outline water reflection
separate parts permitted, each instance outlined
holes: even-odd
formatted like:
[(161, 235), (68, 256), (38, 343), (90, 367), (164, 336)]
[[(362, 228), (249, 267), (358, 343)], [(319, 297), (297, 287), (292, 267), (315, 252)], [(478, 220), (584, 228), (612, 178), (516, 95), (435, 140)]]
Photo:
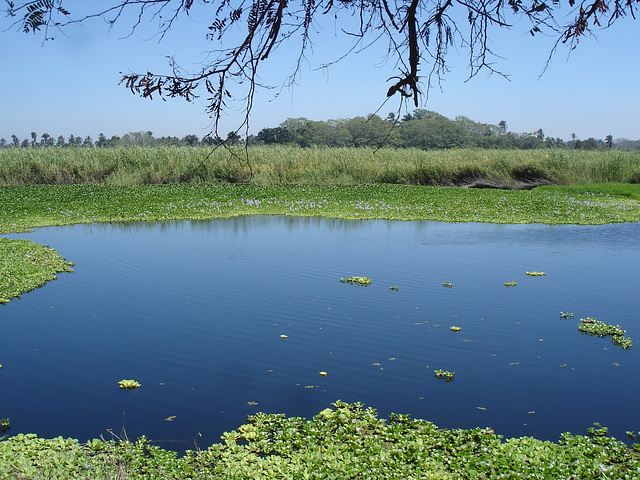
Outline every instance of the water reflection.
[[(126, 425), (129, 436), (147, 435), (177, 449), (190, 448), (195, 431), (204, 433), (203, 443), (217, 441), (220, 432), (237, 427), (250, 412), (262, 411), (311, 416), (336, 399), (365, 402), (386, 414), (395, 411), (429, 419), (443, 427), (490, 426), (504, 436), (529, 435), (556, 440), (562, 431), (584, 432), (596, 420), (622, 439), (640, 413), (636, 398), (639, 389), (631, 380), (639, 375), (638, 346), (623, 352), (608, 340), (583, 336), (577, 332), (578, 318), (588, 316), (623, 326), (640, 343), (637, 294), (640, 284), (640, 224), (579, 227), (575, 226), (451, 224), (432, 222), (344, 221), (332, 219), (258, 216), (209, 221), (83, 225), (41, 229), (21, 236), (49, 245), (77, 264), (75, 272), (0, 308), (0, 334), (4, 341), (0, 416), (11, 416), (13, 432), (32, 431), (44, 436), (71, 436), (86, 440)], [(339, 283), (340, 277), (363, 274), (373, 279), (370, 288)], [(116, 383), (126, 377), (141, 381), (142, 389), (121, 392)], [(436, 381), (433, 369), (456, 371), (455, 382)], [(546, 277), (526, 277), (527, 270), (547, 271)], [(559, 311), (575, 312), (575, 319), (560, 319)], [(506, 281), (517, 281), (516, 288), (504, 288)], [(442, 288), (443, 280), (454, 284), (454, 288)], [(451, 325), (461, 326), (461, 332), (449, 331)]]

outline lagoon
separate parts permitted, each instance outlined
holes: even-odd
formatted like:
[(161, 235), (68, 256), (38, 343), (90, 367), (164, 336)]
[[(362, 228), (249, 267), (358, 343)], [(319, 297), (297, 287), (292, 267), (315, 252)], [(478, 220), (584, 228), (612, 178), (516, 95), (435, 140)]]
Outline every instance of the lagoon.
[[(123, 424), (130, 439), (143, 435), (165, 447), (181, 451), (193, 447), (197, 433), (199, 448), (218, 441), (222, 432), (242, 425), (247, 415), (260, 411), (310, 417), (338, 399), (374, 406), (384, 417), (393, 412), (410, 414), (449, 428), (486, 426), (507, 437), (527, 435), (556, 441), (562, 432), (583, 433), (596, 422), (609, 427), (610, 433), (624, 441), (626, 430), (639, 430), (640, 322), (638, 315), (640, 283), (640, 223), (593, 226), (507, 225), (433, 222), (347, 221), (318, 218), (253, 216), (209, 221), (83, 225), (41, 228), (30, 234), (11, 235), (47, 244), (76, 265), (73, 272), (0, 308), (1, 382), (0, 417), (11, 417), (11, 433), (32, 432), (44, 437), (71, 436), (81, 440), (121, 433)], [(579, 334), (579, 319), (589, 317), (622, 326), (637, 345), (624, 351), (607, 339)], [(347, 276), (368, 276), (373, 284), (364, 287), (339, 282)], [(143, 387), (129, 391), (118, 389), (118, 380), (135, 378)], [(435, 369), (455, 371), (454, 382), (435, 379)], [(529, 277), (526, 271), (545, 271), (545, 276)], [(560, 311), (574, 313), (574, 318), (561, 318)]]

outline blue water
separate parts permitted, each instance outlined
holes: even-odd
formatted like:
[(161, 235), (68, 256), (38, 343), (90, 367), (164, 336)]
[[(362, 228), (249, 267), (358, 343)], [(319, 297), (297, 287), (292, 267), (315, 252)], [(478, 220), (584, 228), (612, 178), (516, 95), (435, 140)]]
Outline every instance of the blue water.
[[(640, 429), (640, 319), (640, 224), (576, 226), (453, 224), (431, 222), (347, 221), (317, 218), (243, 217), (225, 220), (142, 224), (100, 224), (38, 229), (30, 234), (11, 235), (50, 245), (76, 264), (75, 271), (0, 307), (0, 386), (0, 417), (11, 417), (11, 433), (34, 432), (45, 437), (61, 435), (85, 440), (121, 432), (123, 424), (130, 439), (144, 435), (163, 446), (181, 451), (193, 447), (193, 437), (200, 431), (199, 447), (205, 447), (258, 411), (311, 417), (337, 399), (365, 402), (385, 416), (394, 411), (428, 419), (445, 428), (490, 427), (505, 437), (528, 435), (556, 441), (562, 432), (584, 433), (595, 421), (609, 427), (610, 433), (625, 440), (625, 430)], [(626, 352), (605, 339), (579, 334), (579, 318), (588, 316), (624, 327), (637, 344)], [(340, 277), (369, 276), (373, 285), (364, 287), (340, 283)], [(452, 383), (434, 379), (434, 368), (457, 372)], [(116, 382), (133, 378), (143, 385), (135, 391), (121, 391)], [(548, 272), (543, 278), (524, 275), (531, 270)], [(560, 311), (575, 313), (574, 319), (560, 319)], [(517, 281), (516, 288), (505, 288), (507, 281)], [(448, 330), (453, 324), (462, 328), (458, 333)]]

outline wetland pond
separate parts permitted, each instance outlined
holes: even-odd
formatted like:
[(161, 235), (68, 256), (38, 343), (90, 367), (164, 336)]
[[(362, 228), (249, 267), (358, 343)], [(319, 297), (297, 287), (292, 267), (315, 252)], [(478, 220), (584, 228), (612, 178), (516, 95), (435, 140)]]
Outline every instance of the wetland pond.
[[(0, 417), (11, 417), (11, 434), (30, 431), (44, 437), (71, 436), (82, 441), (121, 432), (123, 423), (130, 440), (142, 435), (166, 448), (182, 451), (192, 448), (195, 434), (202, 433), (198, 447), (206, 447), (259, 411), (311, 417), (338, 399), (374, 407), (385, 417), (392, 412), (409, 414), (448, 428), (490, 427), (506, 437), (527, 435), (555, 441), (566, 431), (582, 435), (597, 421), (622, 441), (626, 430), (640, 430), (640, 318), (640, 224), (573, 226), (466, 224), (429, 222), (345, 221), (332, 219), (259, 216), (197, 222), (98, 224), (36, 229), (33, 233), (10, 235), (48, 245), (76, 264), (75, 271), (0, 307), (0, 386)], [(588, 317), (621, 326), (637, 344), (626, 351), (606, 339), (579, 333), (580, 318)], [(364, 286), (339, 281), (350, 276), (369, 276), (372, 284)], [(117, 384), (125, 378), (139, 381), (142, 388), (122, 391)], [(435, 378), (437, 369), (455, 372), (453, 381)], [(545, 276), (527, 276), (528, 271), (546, 272)], [(560, 312), (575, 314), (562, 319)]]

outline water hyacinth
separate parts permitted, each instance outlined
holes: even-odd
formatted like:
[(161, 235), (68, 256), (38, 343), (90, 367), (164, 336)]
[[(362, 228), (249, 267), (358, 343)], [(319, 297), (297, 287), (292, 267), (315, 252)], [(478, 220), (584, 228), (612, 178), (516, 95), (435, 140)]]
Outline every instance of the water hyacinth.
[(598, 320), (594, 318), (587, 317), (585, 318), (581, 318), (578, 328), (580, 332), (599, 337), (612, 337), (612, 342), (617, 346), (627, 349), (633, 345), (631, 338), (623, 336), (627, 332), (618, 325), (613, 325)]

